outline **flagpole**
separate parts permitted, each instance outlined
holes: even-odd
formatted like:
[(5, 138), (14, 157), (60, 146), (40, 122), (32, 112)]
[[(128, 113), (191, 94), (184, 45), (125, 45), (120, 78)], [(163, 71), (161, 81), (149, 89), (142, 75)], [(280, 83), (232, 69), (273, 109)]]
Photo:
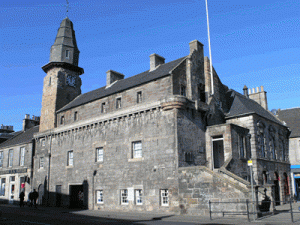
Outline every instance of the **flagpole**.
[(211, 81), (211, 95), (214, 95), (214, 86), (213, 77), (212, 62), (211, 48), (210, 39), (210, 32), (209, 23), (208, 8), (207, 0), (205, 0), (206, 4), (206, 8), (207, 22), (208, 37), (209, 49), (210, 65)]

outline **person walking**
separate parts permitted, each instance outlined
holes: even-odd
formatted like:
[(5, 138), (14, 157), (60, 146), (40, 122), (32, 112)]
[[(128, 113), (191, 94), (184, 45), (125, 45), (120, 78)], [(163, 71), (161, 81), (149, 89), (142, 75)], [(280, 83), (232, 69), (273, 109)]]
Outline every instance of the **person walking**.
[(20, 200), (20, 207), (24, 207), (24, 199), (25, 195), (23, 191), (22, 191), (19, 196)]
[(32, 194), (33, 202), (36, 209), (37, 207), (37, 200), (39, 195), (37, 191), (36, 190), (35, 188)]

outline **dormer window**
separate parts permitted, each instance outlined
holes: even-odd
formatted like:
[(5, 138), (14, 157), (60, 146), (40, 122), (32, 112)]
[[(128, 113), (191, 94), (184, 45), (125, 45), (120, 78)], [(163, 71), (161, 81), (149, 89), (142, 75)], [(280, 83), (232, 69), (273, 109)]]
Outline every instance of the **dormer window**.
[(180, 95), (185, 96), (186, 96), (186, 86), (184, 85), (180, 85)]
[(66, 50), (66, 59), (69, 59), (70, 55), (70, 51), (68, 50)]

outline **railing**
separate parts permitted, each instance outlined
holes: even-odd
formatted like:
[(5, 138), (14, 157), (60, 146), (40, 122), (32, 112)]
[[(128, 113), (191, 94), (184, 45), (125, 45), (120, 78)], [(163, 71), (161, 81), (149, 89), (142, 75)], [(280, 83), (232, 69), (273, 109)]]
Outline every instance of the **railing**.
[[(215, 202), (209, 200), (208, 205), (209, 203), (209, 212), (210, 220), (214, 219), (213, 218), (213, 214), (218, 214), (223, 216), (228, 215), (243, 215), (247, 216), (249, 223), (251, 217), (253, 221), (260, 221), (258, 220), (269, 222), (281, 222), (286, 223), (292, 222), (292, 223), (296, 222), (300, 222), (300, 202), (296, 202), (291, 199), (287, 201), (267, 201), (265, 200), (257, 202), (253, 202), (248, 200), (242, 201), (229, 201), (223, 202), (219, 201)], [(232, 210), (228, 210), (229, 203)], [(279, 203), (281, 205), (274, 206)]]
[[(247, 215), (248, 221), (250, 222), (249, 202), (247, 199), (245, 202), (213, 202), (209, 200), (209, 210), (210, 220), (212, 220), (212, 214), (215, 213), (222, 214), (223, 218), (226, 214), (235, 215)], [(241, 211), (243, 210), (237, 211), (226, 211), (222, 210), (216, 211), (212, 211), (212, 205), (214, 204), (244, 204), (246, 207), (246, 211)]]

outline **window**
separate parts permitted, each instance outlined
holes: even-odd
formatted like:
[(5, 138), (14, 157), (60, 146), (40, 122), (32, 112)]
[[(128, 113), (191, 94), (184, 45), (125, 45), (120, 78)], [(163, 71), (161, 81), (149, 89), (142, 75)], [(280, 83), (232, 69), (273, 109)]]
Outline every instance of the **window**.
[(244, 137), (243, 136), (239, 136), (239, 146), (240, 154), (240, 158), (243, 159), (245, 158), (245, 154), (244, 141)]
[(1, 151), (0, 154), (0, 167), (3, 167), (3, 151)]
[(185, 161), (188, 162), (193, 162), (193, 154), (190, 152), (186, 152), (185, 155)]
[(260, 120), (257, 124), (258, 134), (258, 144), (260, 155), (261, 157), (265, 157), (266, 156), (265, 151), (266, 147), (265, 149), (265, 142), (266, 144), (265, 138), (265, 134), (264, 132), (265, 126)]
[(20, 148), (20, 166), (24, 166), (25, 156), (25, 147), (21, 147), (23, 148)]
[(73, 151), (68, 151), (68, 157), (67, 166), (73, 166)]
[(121, 98), (117, 98), (116, 101), (116, 109), (120, 109), (121, 107)]
[(123, 205), (127, 205), (128, 203), (128, 190), (126, 189), (122, 189), (121, 192), (121, 204)]
[(136, 205), (142, 205), (143, 204), (142, 197), (142, 190), (141, 189), (137, 189), (136, 191), (135, 189), (135, 199)]
[(142, 158), (142, 142), (140, 141), (136, 141), (138, 142), (133, 142), (133, 150), (132, 154), (133, 158)]
[(104, 203), (103, 198), (103, 190), (97, 190), (96, 193), (96, 197), (97, 199), (96, 200), (97, 204), (103, 204)]
[(142, 92), (140, 91), (141, 92), (137, 92), (137, 103), (141, 103), (142, 101)]
[(70, 55), (70, 54), (69, 50), (66, 50), (66, 58), (69, 59)]
[(106, 111), (105, 103), (104, 101), (101, 105), (101, 113), (105, 113)]
[(169, 206), (169, 196), (168, 189), (164, 189), (162, 190), (161, 191), (161, 205), (164, 206)]
[(48, 86), (51, 86), (51, 77), (49, 77), (49, 81)]
[(185, 85), (180, 85), (180, 95), (185, 96), (186, 96), (186, 89)]
[(100, 148), (96, 148), (96, 162), (103, 162), (103, 148), (102, 147)]
[(43, 147), (44, 145), (45, 147), (45, 139), (42, 139), (41, 143)]
[(39, 168), (44, 168), (44, 159), (45, 158), (41, 157), (39, 163)]
[(15, 176), (11, 176), (10, 178), (10, 182), (15, 182)]
[(61, 116), (61, 119), (60, 124), (64, 124), (64, 116)]
[(0, 196), (5, 196), (5, 188), (6, 178), (2, 178), (0, 181), (1, 182), (0, 185)]
[(75, 122), (78, 118), (78, 112), (76, 112), (78, 111), (74, 112), (74, 120)]
[(12, 167), (13, 163), (13, 151), (11, 148), (9, 151), (8, 165), (10, 167)]
[(203, 84), (199, 84), (198, 87), (198, 98), (199, 98), (201, 102), (206, 102), (205, 89), (205, 85)]

